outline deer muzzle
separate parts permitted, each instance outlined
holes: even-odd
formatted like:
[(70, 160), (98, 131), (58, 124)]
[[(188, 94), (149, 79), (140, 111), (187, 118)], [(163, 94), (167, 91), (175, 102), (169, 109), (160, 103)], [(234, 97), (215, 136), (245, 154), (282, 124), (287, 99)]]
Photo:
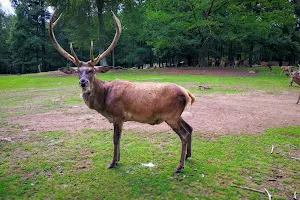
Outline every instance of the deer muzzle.
[(89, 80), (85, 79), (86, 78), (81, 78), (79, 81), (79, 86), (84, 87), (82, 88), (87, 87), (89, 86)]

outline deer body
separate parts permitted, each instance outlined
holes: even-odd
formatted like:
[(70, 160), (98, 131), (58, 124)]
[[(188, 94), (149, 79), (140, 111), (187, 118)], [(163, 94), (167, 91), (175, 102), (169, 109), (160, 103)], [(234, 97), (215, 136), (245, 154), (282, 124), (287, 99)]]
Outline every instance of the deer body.
[(289, 73), (289, 74), (293, 72), (293, 66), (282, 66), (281, 69), (281, 73), (280, 74), (281, 76), (284, 71), (290, 72)]
[(268, 62), (260, 62), (260, 65), (263, 67), (267, 67), (271, 70), (269, 71), (272, 71), (272, 66), (271, 68), (272, 65)]
[(107, 50), (100, 54), (95, 59), (93, 55), (93, 43), (91, 43), (90, 57), (90, 61), (86, 62), (80, 61), (76, 55), (71, 44), (70, 48), (73, 55), (71, 55), (67, 52), (58, 44), (54, 35), (53, 29), (62, 15), (53, 23), (54, 12), (49, 24), (49, 30), (51, 39), (54, 46), (64, 57), (74, 63), (78, 67), (74, 68), (60, 68), (61, 71), (68, 74), (73, 73), (78, 73), (79, 81), (79, 85), (82, 89), (82, 97), (86, 105), (91, 109), (93, 109), (100, 113), (112, 123), (114, 128), (113, 138), (114, 148), (113, 159), (107, 168), (114, 168), (120, 159), (120, 139), (124, 122), (129, 121), (134, 121), (142, 123), (147, 123), (153, 125), (165, 122), (177, 133), (181, 140), (181, 152), (180, 161), (174, 172), (180, 172), (184, 165), (184, 160), (191, 156), (192, 127), (182, 119), (181, 115), (187, 104), (195, 102), (195, 97), (187, 90), (180, 86), (170, 83), (137, 83), (121, 80), (116, 80), (105, 82), (95, 77), (95, 72), (106, 72), (110, 68), (97, 66), (97, 63), (112, 51), (118, 41), (121, 31), (121, 24), (117, 17), (113, 14), (114, 21), (116, 25), (116, 33), (113, 41)]
[(95, 79), (93, 90), (88, 92), (83, 92), (82, 96), (84, 101), (89, 108), (95, 110), (100, 113), (110, 121), (111, 123), (118, 122), (134, 121), (153, 125), (162, 123), (163, 122), (172, 119), (176, 116), (179, 118), (188, 102), (194, 101), (187, 90), (175, 84), (167, 83), (135, 83), (121, 80), (117, 80), (106, 82), (100, 81), (99, 79)]

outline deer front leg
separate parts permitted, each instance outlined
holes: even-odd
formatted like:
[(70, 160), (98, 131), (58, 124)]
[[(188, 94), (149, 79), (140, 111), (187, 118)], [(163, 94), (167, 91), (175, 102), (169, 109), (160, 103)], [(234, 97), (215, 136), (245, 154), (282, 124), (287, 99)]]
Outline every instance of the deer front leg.
[(114, 123), (114, 133), (113, 137), (114, 149), (113, 158), (110, 164), (109, 164), (107, 168), (114, 168), (117, 164), (117, 163), (120, 159), (120, 138), (122, 130), (122, 127), (123, 123)]
[(298, 104), (300, 100), (300, 91), (299, 94), (298, 100), (296, 104)]

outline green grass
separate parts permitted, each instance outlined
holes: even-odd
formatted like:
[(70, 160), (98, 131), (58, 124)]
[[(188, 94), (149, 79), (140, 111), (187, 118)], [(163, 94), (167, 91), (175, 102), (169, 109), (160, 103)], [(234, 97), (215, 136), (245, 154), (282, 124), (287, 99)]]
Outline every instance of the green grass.
[[(289, 83), (289, 79), (285, 75), (279, 76), (280, 71), (279, 68), (274, 68), (272, 73), (265, 68), (248, 68), (251, 69), (255, 69), (259, 71), (259, 76), (238, 76), (226, 75), (222, 76), (204, 75), (194, 75), (186, 74), (184, 75), (168, 74), (161, 73), (160, 69), (154, 70), (129, 70), (120, 72), (109, 72), (102, 74), (98, 74), (97, 77), (105, 81), (117, 79), (122, 79), (134, 81), (168, 82), (187, 83), (194, 83), (195, 85), (189, 87), (196, 88), (198, 84), (208, 84), (212, 86), (213, 91), (221, 92), (225, 90), (236, 91), (244, 90), (242, 91), (257, 89), (269, 91), (280, 91), (286, 89)], [(49, 76), (45, 73), (35, 74), (8, 76), (0, 76), (0, 90), (25, 89), (34, 89), (38, 88), (42, 89), (51, 88), (74, 86), (77, 86), (78, 80), (76, 76), (53, 77)]]
[[(112, 157), (113, 146), (111, 130), (101, 131), (90, 129), (71, 131), (62, 130), (45, 132), (28, 133), (23, 137), (16, 139), (12, 142), (0, 141), (0, 199), (105, 199), (173, 199), (267, 199), (266, 195), (232, 187), (232, 184), (245, 186), (261, 190), (268, 189), (275, 199), (291, 199), (295, 191), (299, 193), (300, 183), (299, 160), (291, 158), (299, 156), (300, 142), (300, 126), (270, 128), (262, 134), (237, 134), (233, 133), (225, 136), (215, 135), (211, 133), (193, 133), (193, 153), (192, 158), (188, 159), (184, 170), (179, 174), (171, 173), (179, 162), (180, 146), (180, 140), (174, 132), (158, 133), (142, 133), (130, 131), (124, 131), (121, 140), (121, 161), (115, 169), (105, 169)], [(45, 112), (57, 109), (64, 111), (75, 105), (83, 104), (79, 96), (80, 90), (77, 77), (50, 77), (47, 73), (16, 76), (0, 76), (0, 137), (12, 137), (19, 134), (23, 129), (22, 125), (9, 121), (9, 116), (17, 116)], [(233, 93), (254, 91), (258, 90), (276, 94), (287, 92), (299, 92), (299, 87), (288, 88), (289, 80), (286, 76), (279, 76), (279, 68), (274, 69), (274, 74), (263, 68), (258, 68), (260, 75), (243, 77), (239, 76), (185, 75), (165, 74), (158, 70), (130, 70), (119, 73), (111, 72), (96, 75), (103, 80), (123, 79), (135, 81), (172, 82), (180, 84), (195, 93)], [(212, 89), (203, 91), (198, 89), (198, 85), (210, 85)], [(141, 164), (153, 162), (155, 166), (151, 168), (141, 166)], [(274, 153), (270, 154), (272, 144), (275, 148)]]
[[(295, 191), (300, 184), (299, 175), (299, 161), (289, 158), (288, 154), (300, 148), (299, 127), (270, 128), (264, 134), (250, 135), (231, 135), (213, 139), (205, 139), (202, 133), (194, 133), (193, 148), (193, 156), (187, 162), (182, 174), (173, 174), (172, 171), (178, 162), (180, 145), (179, 138), (173, 133), (159, 133), (145, 134), (130, 132), (124, 132), (121, 142), (121, 161), (117, 168), (108, 170), (106, 166), (112, 157), (112, 134), (108, 131), (86, 130), (75, 132), (51, 132), (32, 135), (24, 141), (14, 144), (1, 142), (0, 195), (5, 198), (49, 198), (53, 199), (66, 198), (98, 198), (117, 199), (121, 196), (125, 199), (149, 199), (153, 198), (176, 199), (239, 199), (243, 197), (250, 199), (264, 199), (265, 195), (231, 187), (231, 184), (242, 185), (262, 190), (266, 186), (276, 199), (284, 199), (286, 193)], [(279, 168), (282, 172), (279, 187), (272, 187), (268, 180), (277, 177), (273, 172)], [(147, 163), (153, 161), (155, 168), (141, 167), (141, 163)], [(64, 142), (58, 145), (49, 146), (53, 141), (53, 137)], [(270, 154), (271, 145), (276, 146), (274, 154)]]

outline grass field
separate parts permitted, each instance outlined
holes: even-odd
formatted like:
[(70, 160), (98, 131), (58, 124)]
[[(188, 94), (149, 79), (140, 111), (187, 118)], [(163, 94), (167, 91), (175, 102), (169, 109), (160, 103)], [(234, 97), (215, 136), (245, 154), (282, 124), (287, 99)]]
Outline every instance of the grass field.
[[(111, 161), (113, 148), (111, 130), (100, 130), (89, 129), (68, 131), (64, 130), (43, 132), (25, 131), (23, 126), (8, 120), (10, 116), (17, 116), (68, 108), (83, 103), (79, 96), (78, 79), (74, 77), (51, 77), (47, 73), (16, 76), (0, 76), (0, 138), (17, 138), (10, 140), (0, 140), (0, 199), (152, 199), (266, 199), (268, 195), (234, 187), (232, 185), (241, 185), (263, 191), (266, 187), (275, 199), (292, 199), (295, 192), (300, 193), (300, 163), (299, 159), (300, 151), (300, 126), (281, 127), (268, 129), (262, 134), (240, 134), (232, 133), (222, 136), (214, 137), (211, 133), (193, 132), (193, 153), (192, 158), (186, 161), (186, 166), (182, 173), (176, 174), (172, 173), (179, 160), (180, 148), (180, 141), (177, 135), (171, 131), (164, 133), (144, 133), (136, 131), (125, 131), (121, 140), (121, 161), (116, 168), (108, 170), (105, 166)], [(271, 94), (279, 94), (285, 92), (291, 92), (297, 94), (299, 87), (288, 88), (288, 78), (284, 76), (279, 76), (279, 68), (274, 69), (274, 73), (270, 73), (267, 69), (259, 68), (259, 76), (234, 76), (190, 75), (162, 74), (159, 70), (151, 71), (128, 70), (120, 73), (112, 72), (96, 75), (103, 80), (123, 79), (137, 81), (174, 82), (184, 86), (194, 93), (237, 93), (261, 90)], [(200, 84), (207, 84), (213, 86), (211, 90), (202, 91), (196, 88)], [(145, 167), (141, 165), (150, 162), (154, 163), (154, 167)], [(270, 153), (272, 144), (275, 146), (274, 153)]]

